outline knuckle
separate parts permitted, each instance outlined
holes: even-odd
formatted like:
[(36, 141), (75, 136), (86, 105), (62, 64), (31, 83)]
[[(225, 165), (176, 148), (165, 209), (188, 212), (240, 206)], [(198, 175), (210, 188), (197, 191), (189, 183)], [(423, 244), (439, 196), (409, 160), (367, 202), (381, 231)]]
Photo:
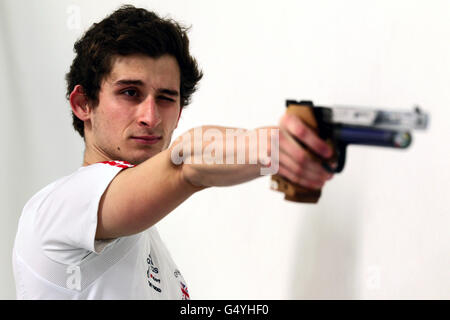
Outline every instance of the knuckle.
[(305, 152), (304, 151), (297, 153), (296, 159), (297, 163), (301, 166), (304, 166), (307, 162), (307, 156)]
[(306, 127), (302, 124), (298, 126), (295, 131), (295, 135), (301, 140), (305, 139), (305, 138), (307, 135), (307, 131)]
[(281, 131), (279, 137), (279, 143), (280, 147), (284, 147), (287, 143), (288, 141), (286, 137), (284, 132)]
[(294, 170), (294, 174), (297, 176), (301, 177), (302, 176), (304, 172), (303, 173), (303, 168), (299, 166), (296, 166)]
[(278, 122), (280, 127), (285, 126), (288, 119), (289, 118), (287, 114), (286, 113), (284, 114), (280, 117), (279, 122)]

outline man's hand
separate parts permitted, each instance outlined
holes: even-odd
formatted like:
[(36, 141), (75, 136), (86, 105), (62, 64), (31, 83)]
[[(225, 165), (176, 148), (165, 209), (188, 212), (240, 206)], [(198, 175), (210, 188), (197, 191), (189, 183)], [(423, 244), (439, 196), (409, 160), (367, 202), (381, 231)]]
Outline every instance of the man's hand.
[[(295, 116), (285, 115), (281, 118), (279, 126), (263, 127), (252, 130), (208, 126), (192, 129), (185, 134), (184, 138), (180, 137), (174, 145), (182, 143), (176, 150), (181, 150), (183, 144), (183, 149), (186, 154), (183, 160), (182, 170), (184, 178), (193, 185), (206, 187), (215, 186), (230, 186), (252, 180), (263, 175), (261, 168), (277, 168), (279, 174), (285, 177), (294, 183), (310, 189), (321, 189), (326, 181), (333, 177), (321, 165), (320, 160), (308, 153), (296, 139), (324, 159), (331, 157), (332, 153), (331, 147), (318, 137), (316, 133)], [(226, 155), (232, 149), (235, 154), (240, 153), (245, 155), (245, 161), (240, 163), (234, 162), (226, 164)], [(208, 130), (213, 130), (218, 132), (214, 140), (206, 138)], [(227, 132), (240, 132), (230, 138)], [(216, 153), (205, 152), (209, 149), (214, 149)], [(213, 142), (221, 141), (211, 148)], [(221, 156), (217, 158), (218, 148)], [(195, 144), (194, 140), (202, 142)], [(196, 156), (200, 161), (194, 161)], [(195, 134), (196, 129), (200, 134)], [(265, 162), (270, 159), (270, 163)], [(195, 147), (201, 145), (201, 148)]]
[(302, 143), (316, 154), (326, 159), (332, 156), (332, 151), (331, 147), (318, 137), (316, 133), (312, 130), (297, 117), (293, 115), (286, 114), (280, 119), (279, 128), (280, 126), (279, 161), (279, 169), (278, 174), (285, 177), (294, 183), (310, 189), (321, 189), (326, 181), (334, 177), (323, 168), (319, 159), (309, 154), (295, 139)]

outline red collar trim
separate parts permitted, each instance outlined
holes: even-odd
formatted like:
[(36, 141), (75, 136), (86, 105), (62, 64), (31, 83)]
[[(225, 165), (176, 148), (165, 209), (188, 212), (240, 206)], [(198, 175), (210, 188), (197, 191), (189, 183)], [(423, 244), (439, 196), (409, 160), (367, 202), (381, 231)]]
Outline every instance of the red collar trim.
[(110, 161), (108, 161), (96, 162), (99, 163), (106, 164), (117, 167), (122, 168), (130, 168), (135, 166), (126, 161), (114, 160)]

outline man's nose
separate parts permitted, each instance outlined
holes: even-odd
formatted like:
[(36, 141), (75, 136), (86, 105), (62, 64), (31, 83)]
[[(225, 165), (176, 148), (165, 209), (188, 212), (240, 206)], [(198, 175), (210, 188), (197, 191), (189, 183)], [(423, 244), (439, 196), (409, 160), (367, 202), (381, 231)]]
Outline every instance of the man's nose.
[(152, 97), (148, 97), (139, 107), (139, 112), (138, 121), (140, 125), (148, 127), (153, 128), (159, 125), (161, 121), (161, 118), (159, 112), (158, 107), (154, 98)]

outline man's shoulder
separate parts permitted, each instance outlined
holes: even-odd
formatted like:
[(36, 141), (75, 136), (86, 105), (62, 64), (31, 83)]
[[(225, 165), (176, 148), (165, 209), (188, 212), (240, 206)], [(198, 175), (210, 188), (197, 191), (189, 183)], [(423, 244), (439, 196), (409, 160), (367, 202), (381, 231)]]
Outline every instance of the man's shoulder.
[(58, 196), (63, 196), (65, 195), (69, 196), (81, 188), (89, 188), (93, 187), (100, 182), (108, 183), (122, 169), (131, 167), (133, 166), (122, 161), (106, 161), (80, 167), (71, 173), (59, 178), (56, 180), (50, 183), (35, 193), (27, 202), (24, 207), (24, 211), (34, 207), (35, 208), (39, 207), (39, 204), (46, 200), (49, 196), (58, 194)]
[(111, 176), (123, 169), (132, 167), (134, 166), (124, 161), (102, 161), (104, 162), (99, 162), (89, 165), (80, 167), (71, 173), (67, 175), (60, 178), (41, 189), (38, 193), (55, 189), (62, 187), (67, 183), (71, 182), (75, 180), (75, 185), (81, 182), (88, 182), (92, 179), (96, 180), (103, 175), (106, 178)]
[[(41, 246), (45, 249), (47, 254), (51, 254), (55, 251), (61, 252), (65, 250), (69, 252), (73, 248), (91, 248), (94, 238), (97, 220), (97, 207), (101, 196), (107, 187), (117, 174), (124, 169), (122, 163), (98, 163), (81, 167), (69, 174), (60, 178), (44, 187), (36, 193), (28, 200), (23, 209), (19, 221), (17, 235), (18, 243), (28, 245), (30, 240), (39, 242)], [(19, 244), (19, 248), (25, 247)]]

